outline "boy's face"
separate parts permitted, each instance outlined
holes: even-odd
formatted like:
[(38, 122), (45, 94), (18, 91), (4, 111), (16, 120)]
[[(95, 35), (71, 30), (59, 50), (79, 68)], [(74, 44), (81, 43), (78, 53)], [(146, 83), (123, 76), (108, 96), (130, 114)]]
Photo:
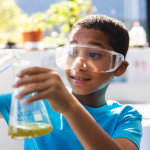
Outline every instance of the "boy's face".
[[(113, 77), (113, 73), (112, 72), (106, 73), (100, 73), (92, 72), (81, 67), (82, 68), (74, 69), (67, 69), (65, 70), (66, 76), (71, 86), (74, 93), (81, 95), (85, 95), (93, 92), (99, 90), (106, 88)], [(112, 48), (109, 43), (108, 40), (107, 35), (103, 32), (99, 30), (89, 29), (82, 28), (78, 27), (77, 27), (73, 29), (69, 37), (69, 44), (78, 44), (90, 46), (104, 49), (111, 50), (112, 50)]]

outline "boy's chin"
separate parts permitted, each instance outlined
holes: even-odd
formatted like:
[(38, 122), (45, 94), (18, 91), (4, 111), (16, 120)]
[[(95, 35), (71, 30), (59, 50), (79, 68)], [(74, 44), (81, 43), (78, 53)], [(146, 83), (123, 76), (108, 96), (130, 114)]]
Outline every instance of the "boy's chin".
[(74, 93), (77, 95), (82, 95), (83, 96), (91, 94), (93, 91), (83, 91), (79, 90), (81, 91), (75, 90), (73, 90), (73, 94)]

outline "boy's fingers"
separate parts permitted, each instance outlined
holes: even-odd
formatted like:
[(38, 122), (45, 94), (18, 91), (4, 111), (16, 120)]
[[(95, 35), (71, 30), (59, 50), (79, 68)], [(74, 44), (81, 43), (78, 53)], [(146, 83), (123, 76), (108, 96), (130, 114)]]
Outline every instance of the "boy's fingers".
[(49, 83), (46, 82), (42, 83), (44, 82), (36, 84), (32, 84), (30, 85), (25, 87), (24, 90), (23, 90), (19, 93), (17, 93), (19, 94), (15, 96), (17, 97), (15, 98), (20, 99), (29, 94), (36, 92), (40, 92), (49, 89), (47, 88), (51, 88), (50, 87)]
[(41, 67), (30, 67), (25, 69), (24, 69), (17, 74), (18, 77), (22, 77), (22, 76), (35, 74), (40, 73), (46, 73), (51, 71), (55, 71), (52, 69)]
[(17, 87), (31, 83), (34, 83), (43, 82), (49, 79), (50, 78), (50, 74), (46, 73), (42, 73), (40, 74), (28, 76), (23, 77), (25, 78), (20, 78), (17, 82), (13, 84), (13, 87), (17, 88), (15, 87)]
[(33, 102), (41, 99), (45, 99), (47, 94), (48, 92), (49, 94), (49, 90), (48, 90), (41, 92), (34, 95), (30, 97), (23, 101), (24, 104), (27, 105)]

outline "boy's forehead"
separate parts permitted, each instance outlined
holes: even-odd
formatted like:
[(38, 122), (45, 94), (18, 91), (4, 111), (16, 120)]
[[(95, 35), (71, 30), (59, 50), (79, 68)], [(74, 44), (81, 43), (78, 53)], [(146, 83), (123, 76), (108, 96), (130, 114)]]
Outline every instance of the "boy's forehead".
[(81, 34), (81, 28), (80, 27), (76, 27), (72, 30), (71, 31), (69, 37), (69, 42), (73, 40), (75, 39), (73, 38), (75, 38), (80, 35), (78, 34)]
[(73, 29), (70, 34), (69, 39), (69, 43), (72, 44), (80, 44), (89, 45), (96, 46), (106, 49), (112, 49), (112, 48), (109, 43), (108, 35), (106, 34), (102, 31), (101, 30), (89, 29), (78, 27), (77, 27)]

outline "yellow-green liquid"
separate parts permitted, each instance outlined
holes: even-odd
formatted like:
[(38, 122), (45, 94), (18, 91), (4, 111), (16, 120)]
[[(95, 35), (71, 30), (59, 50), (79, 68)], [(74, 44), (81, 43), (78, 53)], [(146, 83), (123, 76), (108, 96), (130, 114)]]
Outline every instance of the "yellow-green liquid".
[(15, 127), (10, 125), (9, 128), (9, 136), (14, 139), (20, 139), (31, 138), (45, 135), (51, 132), (52, 130), (52, 126), (51, 124), (41, 123), (28, 123), (24, 124), (19, 124), (16, 126)]

